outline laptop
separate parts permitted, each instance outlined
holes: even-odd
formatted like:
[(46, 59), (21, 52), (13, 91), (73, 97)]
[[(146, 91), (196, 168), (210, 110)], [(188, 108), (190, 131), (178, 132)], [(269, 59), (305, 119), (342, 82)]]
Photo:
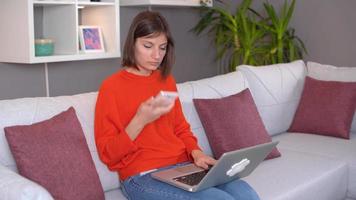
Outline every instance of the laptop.
[(205, 170), (196, 166), (193, 163), (171, 169), (169, 169), (151, 173), (151, 176), (156, 179), (167, 183), (182, 189), (192, 192), (200, 191), (200, 190), (226, 183), (230, 181), (248, 176), (265, 158), (279, 142), (275, 141), (254, 146), (238, 150), (225, 153), (220, 157), (216, 164), (209, 169)]

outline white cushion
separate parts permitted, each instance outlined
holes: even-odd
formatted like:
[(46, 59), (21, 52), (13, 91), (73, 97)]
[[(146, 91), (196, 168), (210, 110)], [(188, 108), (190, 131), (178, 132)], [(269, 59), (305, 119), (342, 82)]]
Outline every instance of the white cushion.
[(348, 190), (348, 197), (352, 197), (352, 198), (356, 199), (356, 163), (354, 162), (355, 163), (350, 163), (349, 166), (349, 181), (348, 185), (349, 183)]
[(29, 180), (1, 165), (0, 166), (0, 195), (1, 199), (8, 200), (53, 200), (52, 196), (49, 193), (46, 189), (36, 183)]
[(270, 65), (266, 66), (256, 67), (244, 65), (239, 66), (238, 70), (242, 72), (247, 81), (257, 107), (265, 126), (271, 136), (286, 131), (290, 126), (297, 108), (303, 87), (306, 70), (305, 63), (301, 60), (289, 63)]
[(350, 140), (332, 137), (311, 134), (289, 133), (285, 133), (280, 135), (273, 137), (273, 141), (274, 140), (280, 141), (279, 148), (283, 148), (304, 153), (308, 153), (328, 157), (334, 160), (338, 160), (347, 163), (349, 168), (348, 193), (348, 197), (356, 198), (356, 155), (356, 135), (352, 134)]
[(97, 93), (85, 93), (71, 96), (47, 97), (25, 98), (10, 100), (4, 100), (0, 101), (0, 153), (0, 163), (10, 168), (16, 168), (14, 160), (10, 151), (5, 137), (3, 128), (7, 126), (32, 124), (41, 121), (45, 120), (67, 109), (72, 105), (75, 109), (79, 120), (83, 129), (89, 148), (91, 154), (101, 182), (104, 189), (104, 191), (119, 187), (119, 182), (117, 173), (109, 171), (105, 165), (99, 160), (94, 138), (94, 110), (96, 101)]
[(330, 65), (327, 65), (309, 61), (307, 64), (308, 76), (320, 80), (338, 81), (345, 82), (356, 82), (356, 67), (338, 67)]
[(183, 112), (187, 120), (190, 124), (194, 135), (198, 138), (200, 146), (206, 154), (213, 155), (205, 133), (200, 120), (193, 103), (192, 99), (197, 98), (219, 98), (235, 94), (239, 92), (248, 87), (247, 83), (240, 72), (233, 72), (226, 74), (204, 79), (177, 84), (177, 87), (180, 101), (181, 101)]
[(121, 189), (116, 189), (112, 190), (105, 192), (105, 200), (127, 200), (127, 199), (123, 194)]
[[(356, 67), (338, 67), (330, 65), (321, 64), (313, 62), (308, 62), (307, 65), (308, 72), (308, 76), (320, 80), (332, 81), (351, 82), (356, 82)], [(355, 113), (351, 127), (352, 131), (356, 132), (356, 111)]]
[(347, 188), (347, 165), (343, 162), (334, 160), (327, 157), (293, 151), (279, 147), (278, 147), (281, 152), (282, 156), (274, 159), (262, 162), (248, 177), (244, 178), (256, 191), (262, 200), (330, 200), (343, 199), (345, 196)]

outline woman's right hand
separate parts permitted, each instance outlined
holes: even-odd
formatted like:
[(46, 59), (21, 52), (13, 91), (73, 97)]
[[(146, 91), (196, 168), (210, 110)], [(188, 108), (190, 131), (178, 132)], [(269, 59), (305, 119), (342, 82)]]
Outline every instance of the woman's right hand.
[(160, 96), (155, 96), (157, 97), (152, 97), (141, 104), (138, 109), (135, 117), (136, 117), (145, 125), (154, 121), (160, 117), (161, 116), (167, 113), (174, 107), (174, 102), (176, 101)]
[(167, 98), (160, 96), (156, 96), (158, 97), (153, 97), (143, 102), (139, 107), (135, 115), (127, 126), (125, 130), (131, 139), (134, 140), (139, 134), (142, 130), (147, 124), (152, 122), (157, 119), (161, 116), (169, 112), (174, 106), (175, 100), (171, 100)]

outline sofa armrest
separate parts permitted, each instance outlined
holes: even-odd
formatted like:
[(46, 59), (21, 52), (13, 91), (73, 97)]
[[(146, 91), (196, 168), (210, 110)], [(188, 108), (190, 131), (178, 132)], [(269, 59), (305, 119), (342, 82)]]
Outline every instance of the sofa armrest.
[(8, 200), (53, 200), (52, 196), (49, 193), (46, 189), (34, 182), (12, 171), (6, 167), (0, 164), (0, 195), (1, 199)]

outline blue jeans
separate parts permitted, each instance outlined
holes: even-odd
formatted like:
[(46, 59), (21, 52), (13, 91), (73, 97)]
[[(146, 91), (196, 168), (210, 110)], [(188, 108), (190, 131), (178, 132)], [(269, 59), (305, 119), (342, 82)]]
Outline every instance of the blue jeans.
[[(127, 178), (122, 184), (122, 189), (125, 196), (130, 200), (201, 200), (199, 199), (208, 200), (259, 200), (257, 193), (245, 182), (239, 179), (217, 186), (196, 192), (189, 192), (175, 187), (152, 178), (150, 173), (142, 175), (138, 175)], [(162, 168), (159, 170), (170, 168), (172, 168), (183, 164), (178, 164), (168, 167)]]

